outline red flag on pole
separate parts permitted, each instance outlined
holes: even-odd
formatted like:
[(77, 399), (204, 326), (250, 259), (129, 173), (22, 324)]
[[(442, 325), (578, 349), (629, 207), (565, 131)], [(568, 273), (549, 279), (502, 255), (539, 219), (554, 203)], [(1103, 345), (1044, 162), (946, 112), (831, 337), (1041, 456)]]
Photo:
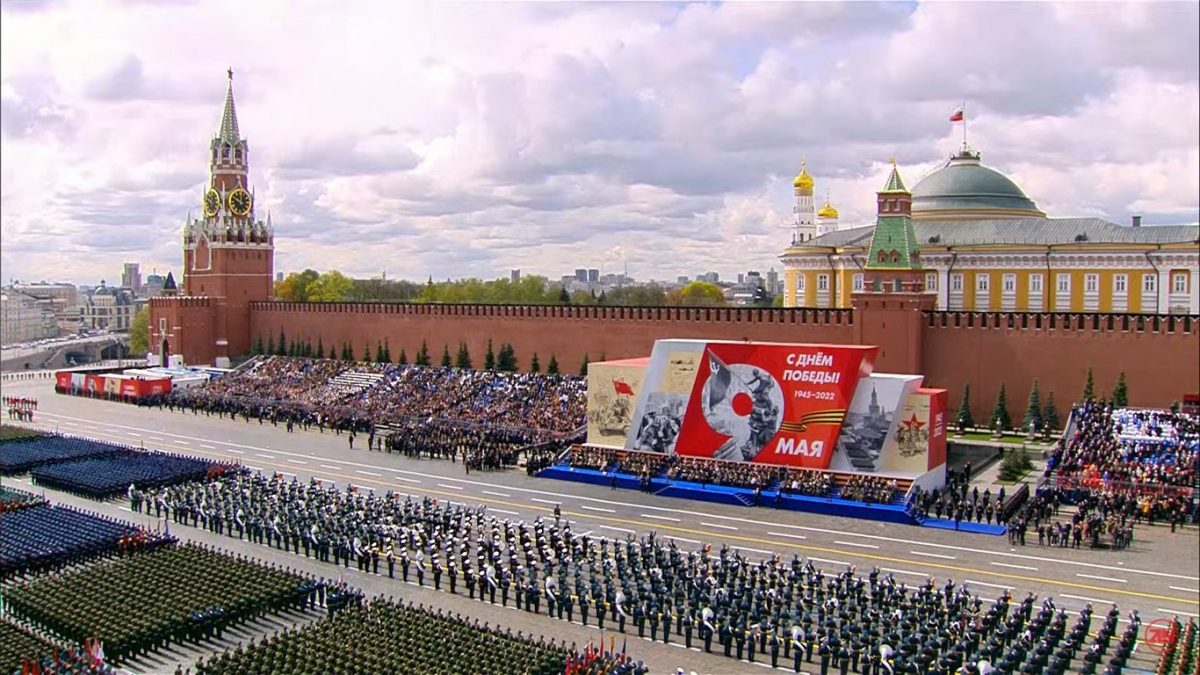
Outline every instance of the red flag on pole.
[(612, 381), (616, 394), (621, 395), (628, 395), (633, 396), (635, 393), (632, 387), (626, 381), (619, 379), (613, 379)]
[(965, 115), (964, 108), (960, 106), (950, 115), (949, 121), (954, 122), (959, 122), (964, 121)]

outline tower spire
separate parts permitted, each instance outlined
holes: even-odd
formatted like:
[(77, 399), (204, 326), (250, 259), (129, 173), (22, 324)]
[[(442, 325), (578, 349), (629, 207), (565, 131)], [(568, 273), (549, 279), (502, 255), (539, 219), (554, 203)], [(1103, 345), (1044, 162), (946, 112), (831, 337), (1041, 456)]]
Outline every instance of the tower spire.
[(227, 93), (221, 122), (218, 137), (222, 142), (227, 142), (235, 146), (239, 141), (240, 137), (236, 114), (232, 84), (233, 76), (233, 71), (231, 67), (227, 70), (228, 80)]

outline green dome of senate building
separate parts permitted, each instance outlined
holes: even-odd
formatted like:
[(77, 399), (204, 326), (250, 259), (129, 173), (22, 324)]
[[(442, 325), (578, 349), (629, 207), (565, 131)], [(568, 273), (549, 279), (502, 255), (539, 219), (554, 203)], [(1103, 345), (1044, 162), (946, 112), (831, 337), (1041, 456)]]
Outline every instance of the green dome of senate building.
[(1044, 217), (1044, 212), (1011, 180), (999, 172), (982, 165), (979, 154), (965, 146), (941, 168), (936, 170), (918, 182), (912, 190), (912, 216), (914, 220), (960, 220)]

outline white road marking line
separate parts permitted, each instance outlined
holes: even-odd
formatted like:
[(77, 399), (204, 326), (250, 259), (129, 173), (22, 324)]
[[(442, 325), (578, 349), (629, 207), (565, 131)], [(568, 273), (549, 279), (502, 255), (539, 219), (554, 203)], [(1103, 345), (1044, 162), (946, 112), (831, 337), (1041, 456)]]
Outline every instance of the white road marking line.
[(252, 466), (250, 465), (246, 465), (248, 469), (250, 469), (254, 471), (262, 471), (261, 467)]
[(1108, 581), (1118, 583), (1128, 583), (1127, 580), (1117, 578), (1092, 575), (1081, 573), (1076, 573), (1076, 576), (1083, 578), (1086, 578), (1104, 581)]
[(176, 443), (180, 445), (190, 445), (190, 443), (186, 441), (178, 440), (177, 439)]
[(496, 508), (488, 507), (488, 512), (494, 512), (501, 513), (509, 515), (517, 516), (521, 515), (518, 512)]
[(350, 485), (355, 488), (360, 489), (364, 489), (372, 491), (376, 489), (373, 487), (360, 485), (358, 484), (351, 483)]
[(258, 457), (270, 459), (275, 459), (274, 455), (261, 453), (256, 453), (254, 454)]
[(1195, 617), (1200, 617), (1200, 614), (1190, 612), (1182, 610), (1174, 609), (1156, 608), (1156, 610), (1167, 614), (1181, 614), (1186, 616)]
[(560, 505), (560, 503), (552, 500), (547, 500), (539, 498), (531, 498), (530, 501), (540, 503), (551, 505)]
[(803, 535), (784, 533), (769, 531), (768, 534), (772, 536), (776, 536), (780, 537), (791, 538), (802, 540), (806, 540), (808, 538)]
[(332, 470), (338, 470), (342, 467), (332, 465), (322, 464), (320, 466), (327, 469)]
[(954, 556), (951, 556), (921, 551), (916, 551), (910, 550), (910, 554), (950, 560), (954, 560), (958, 559)]
[(990, 562), (991, 565), (1009, 568), (1025, 570), (1030, 571), (1038, 571), (1037, 567), (1005, 563), (997, 562)]
[(703, 522), (699, 523), (703, 526), (735, 531), (739, 529), (737, 527), (701, 521)]
[(407, 477), (396, 476), (395, 479), (406, 482), (416, 484), (421, 484), (421, 480), (406, 478)]
[(835, 540), (834, 543), (837, 544), (855, 547), (874, 549), (879, 549), (879, 546), (871, 544), (860, 543), (854, 542), (850, 542), (839, 540)]
[(813, 561), (829, 563), (830, 564), (842, 566), (849, 566), (849, 563), (841, 561), (821, 558), (809, 556), (808, 559)]
[(278, 474), (295, 477), (297, 476), (297, 474), (284, 471), (277, 471)]
[(673, 522), (681, 522), (681, 519), (666, 516), (662, 516), (650, 514), (640, 514), (641, 517), (645, 518), (661, 520)]
[(985, 582), (981, 582), (976, 580), (967, 579), (963, 581), (963, 585), (974, 585), (995, 588), (1006, 590), (1012, 590), (1014, 587), (1006, 585), (994, 584)]
[(694, 544), (699, 546), (702, 542), (698, 540), (675, 536), (673, 535), (662, 535), (666, 538), (674, 540)]
[(1174, 586), (1170, 586), (1171, 589), (1185, 592), (1200, 593), (1200, 589)]
[[(200, 443), (200, 447), (211, 449), (217, 449), (213, 446), (208, 444)], [(245, 454), (240, 450), (230, 449), (227, 451), (232, 452), (239, 454)]]
[(375, 472), (368, 471), (362, 470), (356, 470), (356, 473), (369, 476), (380, 477), (382, 476), (382, 474)]
[(628, 533), (635, 533), (635, 531), (631, 529), (605, 525), (601, 525), (599, 528)]
[(1087, 602), (1101, 603), (1105, 604), (1114, 605), (1113, 601), (1088, 597), (1069, 594), (1058, 594), (1062, 597), (1075, 599)]
[(125, 432), (129, 435), (135, 437), (141, 437), (141, 434), (134, 432)]
[(510, 494), (501, 492), (486, 490), (482, 490), (483, 494), (487, 494), (495, 496), (510, 498), (511, 496)]
[(438, 483), (437, 486), (443, 488), (457, 490), (461, 491), (465, 489), (460, 486)]
[(287, 461), (290, 463), (301, 465), (306, 465), (309, 463), (307, 462), (302, 460), (290, 459)]
[(128, 512), (132, 512), (132, 511), (129, 507), (125, 506), (119, 506), (118, 508), (121, 510)]
[(732, 548), (738, 549), (744, 551), (762, 554), (765, 555), (773, 555), (773, 552), (755, 548), (747, 547), (739, 545), (733, 545)]
[(925, 578), (929, 576), (927, 573), (891, 568), (885, 568), (880, 568), (882, 572), (887, 572), (895, 574), (903, 574), (912, 576)]
[(586, 510), (602, 512), (609, 513), (615, 513), (615, 510), (606, 508), (584, 505), (580, 507)]
[(72, 422), (67, 421), (69, 422), (65, 422), (66, 425), (71, 426), (80, 426), (76, 423)]
[[(228, 452), (240, 455), (244, 455), (244, 452), (239, 450), (233, 449), (229, 449), (225, 451)], [(215, 449), (210, 446), (206, 446), (211, 448), (211, 449)]]

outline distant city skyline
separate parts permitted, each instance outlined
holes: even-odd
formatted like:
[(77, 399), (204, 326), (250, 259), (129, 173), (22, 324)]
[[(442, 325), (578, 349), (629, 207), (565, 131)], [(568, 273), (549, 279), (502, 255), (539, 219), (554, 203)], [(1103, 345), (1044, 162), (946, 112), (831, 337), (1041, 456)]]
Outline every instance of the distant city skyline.
[[(875, 192), (895, 156), (912, 182), (943, 162), (962, 140), (947, 116), (965, 100), (972, 144), (1050, 214), (1100, 217), (1125, 225), (1135, 213), (1148, 225), (1200, 221), (1200, 14), (1195, 3), (1069, 4), (902, 3), (447, 5), (357, 3), (292, 12), (282, 3), (120, 4), (65, 2), (2, 4), (0, 99), (4, 158), (2, 178), (0, 279), (115, 285), (124, 262), (138, 261), (142, 272), (180, 270), (180, 231), (187, 216), (200, 210), (208, 141), (217, 130), (228, 67), (232, 67), (258, 208), (274, 216), (278, 270), (337, 269), (353, 277), (426, 278), (507, 278), (513, 269), (555, 280), (579, 267), (665, 280), (714, 270), (723, 279), (773, 266), (791, 233), (791, 180), (803, 158), (848, 227), (872, 222)], [(359, 51), (337, 48), (327, 27), (335, 22), (354, 30)], [(371, 68), (354, 59), (371, 53)]]

